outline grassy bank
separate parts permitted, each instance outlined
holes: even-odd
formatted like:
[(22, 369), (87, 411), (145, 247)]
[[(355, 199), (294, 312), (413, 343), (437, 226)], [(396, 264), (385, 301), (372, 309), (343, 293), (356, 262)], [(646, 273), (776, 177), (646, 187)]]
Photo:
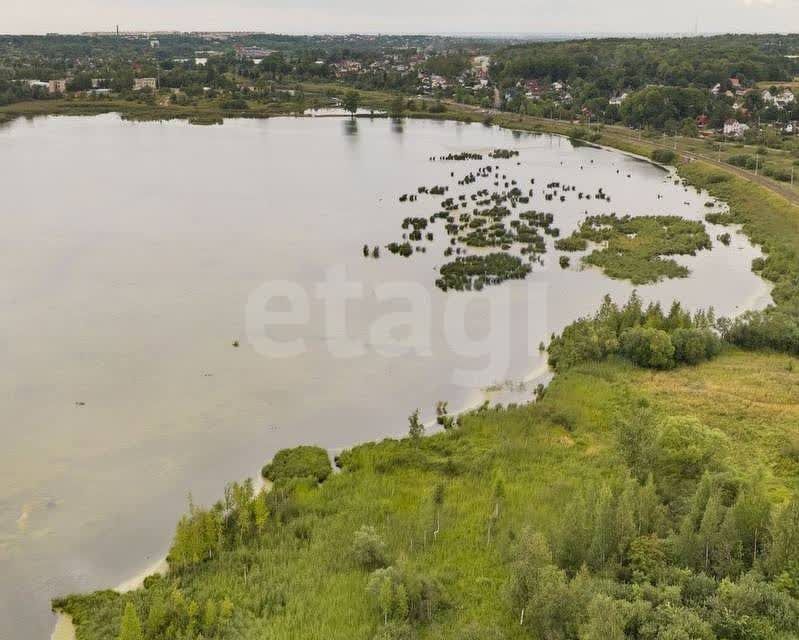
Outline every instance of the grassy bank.
[(79, 116), (90, 116), (116, 112), (125, 119), (139, 121), (160, 121), (178, 119), (187, 120), (196, 124), (218, 124), (225, 118), (265, 118), (289, 114), (290, 110), (287, 105), (255, 105), (246, 109), (222, 109), (216, 101), (200, 101), (197, 106), (163, 105), (132, 101), (112, 99), (88, 99), (76, 98), (33, 101), (16, 103), (0, 108), (0, 121), (8, 121), (21, 117), (29, 118), (50, 115)]

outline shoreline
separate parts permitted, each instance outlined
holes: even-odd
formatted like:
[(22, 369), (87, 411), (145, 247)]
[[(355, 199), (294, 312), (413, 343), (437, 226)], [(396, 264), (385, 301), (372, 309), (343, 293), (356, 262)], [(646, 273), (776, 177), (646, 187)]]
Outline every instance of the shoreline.
[[(548, 365), (545, 358), (542, 364), (534, 368), (518, 381), (525, 387), (512, 393), (527, 395), (527, 400), (518, 404), (535, 403), (534, 390), (526, 386), (541, 382), (546, 388), (554, 377), (555, 373)], [(163, 574), (168, 571), (167, 556), (164, 556), (116, 586), (113, 590), (122, 593), (133, 591), (142, 587), (146, 578), (156, 574)], [(219, 116), (224, 120), (247, 119), (292, 118), (388, 118), (388, 114), (359, 114), (355, 116), (332, 114), (313, 116), (309, 114), (281, 114), (270, 115), (239, 115)], [(54, 611), (56, 618), (55, 626), (51, 635), (51, 640), (75, 640), (77, 636), (76, 629), (70, 616), (60, 611)], [(482, 389), (475, 392), (475, 402), (465, 401), (467, 405), (447, 414), (456, 417), (470, 413), (491, 402), (493, 394), (502, 393), (504, 388), (494, 391)], [(589, 143), (595, 147), (647, 162), (679, 177), (678, 168), (659, 163), (646, 156), (611, 145)], [(113, 114), (123, 119), (127, 116), (124, 111), (111, 109), (92, 113), (44, 112), (30, 116), (23, 114), (10, 114), (10, 122), (23, 117), (49, 117), (56, 116), (89, 117)], [(766, 297), (773, 305), (772, 292), (774, 284), (759, 276), (770, 287), (765, 294), (754, 294), (742, 302), (740, 310), (735, 312), (734, 317), (755, 309)], [(450, 117), (438, 117), (422, 114), (407, 114), (404, 118), (437, 121), (465, 122), (480, 124), (475, 120), (464, 120), (463, 115), (455, 113)], [(537, 131), (510, 127), (495, 122), (492, 127), (529, 134), (549, 135), (574, 140), (566, 134), (548, 130)], [(443, 430), (434, 418), (423, 424), (429, 436)], [(378, 440), (378, 435), (369, 440), (352, 443), (344, 447), (328, 450), (329, 454)], [(269, 490), (271, 483), (265, 482), (258, 473), (255, 478), (255, 490)], [(153, 122), (165, 119), (185, 120), (189, 124), (193, 124), (189, 116), (175, 114), (162, 118), (153, 118)], [(386, 435), (382, 437), (405, 437), (405, 432), (399, 432), (396, 436)], [(748, 240), (753, 242), (742, 230), (738, 229)], [(503, 385), (515, 382), (507, 379)], [(4, 115), (0, 112), (0, 125)], [(755, 245), (762, 251), (761, 245)], [(730, 170), (730, 175), (737, 175)]]

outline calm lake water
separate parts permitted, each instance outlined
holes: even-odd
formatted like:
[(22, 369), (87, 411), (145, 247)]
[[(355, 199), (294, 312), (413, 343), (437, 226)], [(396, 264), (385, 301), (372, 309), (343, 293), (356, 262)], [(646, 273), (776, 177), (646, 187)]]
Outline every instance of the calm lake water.
[[(475, 295), (439, 292), (433, 285), (447, 240), (440, 226), (427, 253), (404, 259), (383, 251), (379, 260), (362, 258), (362, 246), (401, 240), (403, 217), (438, 212), (441, 197), (421, 196), (416, 203), (398, 203), (398, 196), (422, 185), (451, 185), (448, 197), (494, 186), (488, 181), (460, 188), (456, 180), (489, 162), (526, 190), (534, 177), (532, 208), (553, 213), (564, 236), (588, 213), (674, 214), (701, 219), (708, 196), (675, 185), (665, 170), (615, 152), (571, 145), (565, 138), (519, 134), (482, 126), (438, 122), (324, 118), (226, 122), (224, 126), (201, 127), (178, 123), (129, 123), (112, 116), (19, 120), (0, 129), (0, 306), (3, 330), (0, 339), (0, 628), (1, 638), (48, 638), (53, 622), (48, 600), (56, 595), (117, 585), (163, 556), (189, 493), (201, 504), (218, 499), (226, 482), (254, 475), (278, 448), (311, 442), (335, 451), (358, 442), (405, 432), (407, 415), (417, 407), (430, 419), (436, 400), (448, 400), (451, 409), (481, 401), (489, 385), (517, 389), (519, 382), (545, 372), (537, 344), (575, 318), (595, 310), (606, 292), (625, 300), (634, 287), (577, 265), (562, 271), (552, 250), (526, 281), (510, 282)], [(693, 309), (713, 305), (721, 315), (768, 303), (768, 287), (748, 270), (758, 250), (736, 233), (731, 244), (678, 260), (692, 268), (692, 277), (638, 288), (645, 300), (680, 300)], [(307, 322), (275, 331), (278, 340), (304, 339), (305, 353), (279, 360), (259, 352), (258, 324), (247, 313), (261, 304), (253, 292), (273, 281), (285, 281), (308, 295)], [(379, 318), (413, 309), (405, 301), (378, 299), (379, 285), (389, 283), (417, 294), (430, 310), (407, 352), (381, 339)], [(363, 296), (346, 304), (346, 323), (331, 322), (314, 290), (332, 268), (362, 286)], [(486, 153), (496, 147), (519, 149), (521, 156), (507, 161), (429, 162), (428, 157), (463, 151)], [(557, 180), (593, 195), (601, 186), (612, 201), (543, 200), (544, 184)], [(491, 308), (508, 311), (499, 323)], [(712, 238), (723, 230), (708, 224)]]

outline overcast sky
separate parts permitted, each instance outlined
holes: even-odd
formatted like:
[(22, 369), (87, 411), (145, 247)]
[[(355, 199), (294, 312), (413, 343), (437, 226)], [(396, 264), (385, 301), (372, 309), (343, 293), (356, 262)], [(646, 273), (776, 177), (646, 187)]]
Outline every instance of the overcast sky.
[(697, 24), (700, 32), (782, 32), (799, 30), (799, 0), (482, 0), (394, 0), (388, 3), (377, 0), (0, 0), (0, 33), (25, 33), (111, 31), (117, 23), (124, 30), (246, 30), (288, 33), (344, 33), (348, 32), (421, 33), (663, 33), (691, 32)]

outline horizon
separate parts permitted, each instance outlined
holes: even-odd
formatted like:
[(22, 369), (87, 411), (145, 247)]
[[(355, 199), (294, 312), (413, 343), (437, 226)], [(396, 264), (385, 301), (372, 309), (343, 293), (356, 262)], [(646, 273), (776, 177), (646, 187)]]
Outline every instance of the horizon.
[[(799, 34), (799, 29), (792, 31), (765, 31), (743, 30), (703, 31), (577, 31), (573, 32), (563, 31), (518, 32), (510, 31), (393, 31), (303, 31), (213, 28), (209, 29), (169, 29), (163, 28), (141, 29), (127, 29), (120, 25), (119, 36), (176, 35), (237, 35), (241, 36), (334, 37), (361, 36), (374, 37), (425, 37), (530, 40), (541, 38), (550, 39), (598, 39), (631, 38), (637, 39), (662, 38), (720, 37), (726, 35), (770, 35), (786, 37)], [(72, 37), (115, 36), (116, 32), (114, 28), (76, 31), (16, 32), (0, 31), (0, 37)]]
[(600, 6), (586, 0), (496, 0), (487, 16), (483, 5), (442, 0), (434, 5), (418, 0), (410, 0), (401, 6), (376, 7), (365, 0), (343, 0), (332, 7), (324, 0), (301, 0), (299, 5), (283, 0), (235, 0), (222, 6), (215, 0), (169, 0), (159, 3), (153, 1), (115, 0), (105, 3), (95, 0), (76, 0), (67, 7), (52, 0), (13, 1), (4, 18), (1, 35), (73, 35), (114, 31), (116, 24), (127, 33), (176, 32), (180, 33), (251, 32), (290, 35), (343, 35), (354, 34), (522, 37), (582, 36), (587, 37), (705, 35), (742, 34), (785, 34), (784, 25), (799, 24), (799, 2), (795, 0), (710, 0), (700, 5), (688, 0), (677, 0), (667, 5), (649, 0), (631, 6), (622, 0), (610, 0)]

